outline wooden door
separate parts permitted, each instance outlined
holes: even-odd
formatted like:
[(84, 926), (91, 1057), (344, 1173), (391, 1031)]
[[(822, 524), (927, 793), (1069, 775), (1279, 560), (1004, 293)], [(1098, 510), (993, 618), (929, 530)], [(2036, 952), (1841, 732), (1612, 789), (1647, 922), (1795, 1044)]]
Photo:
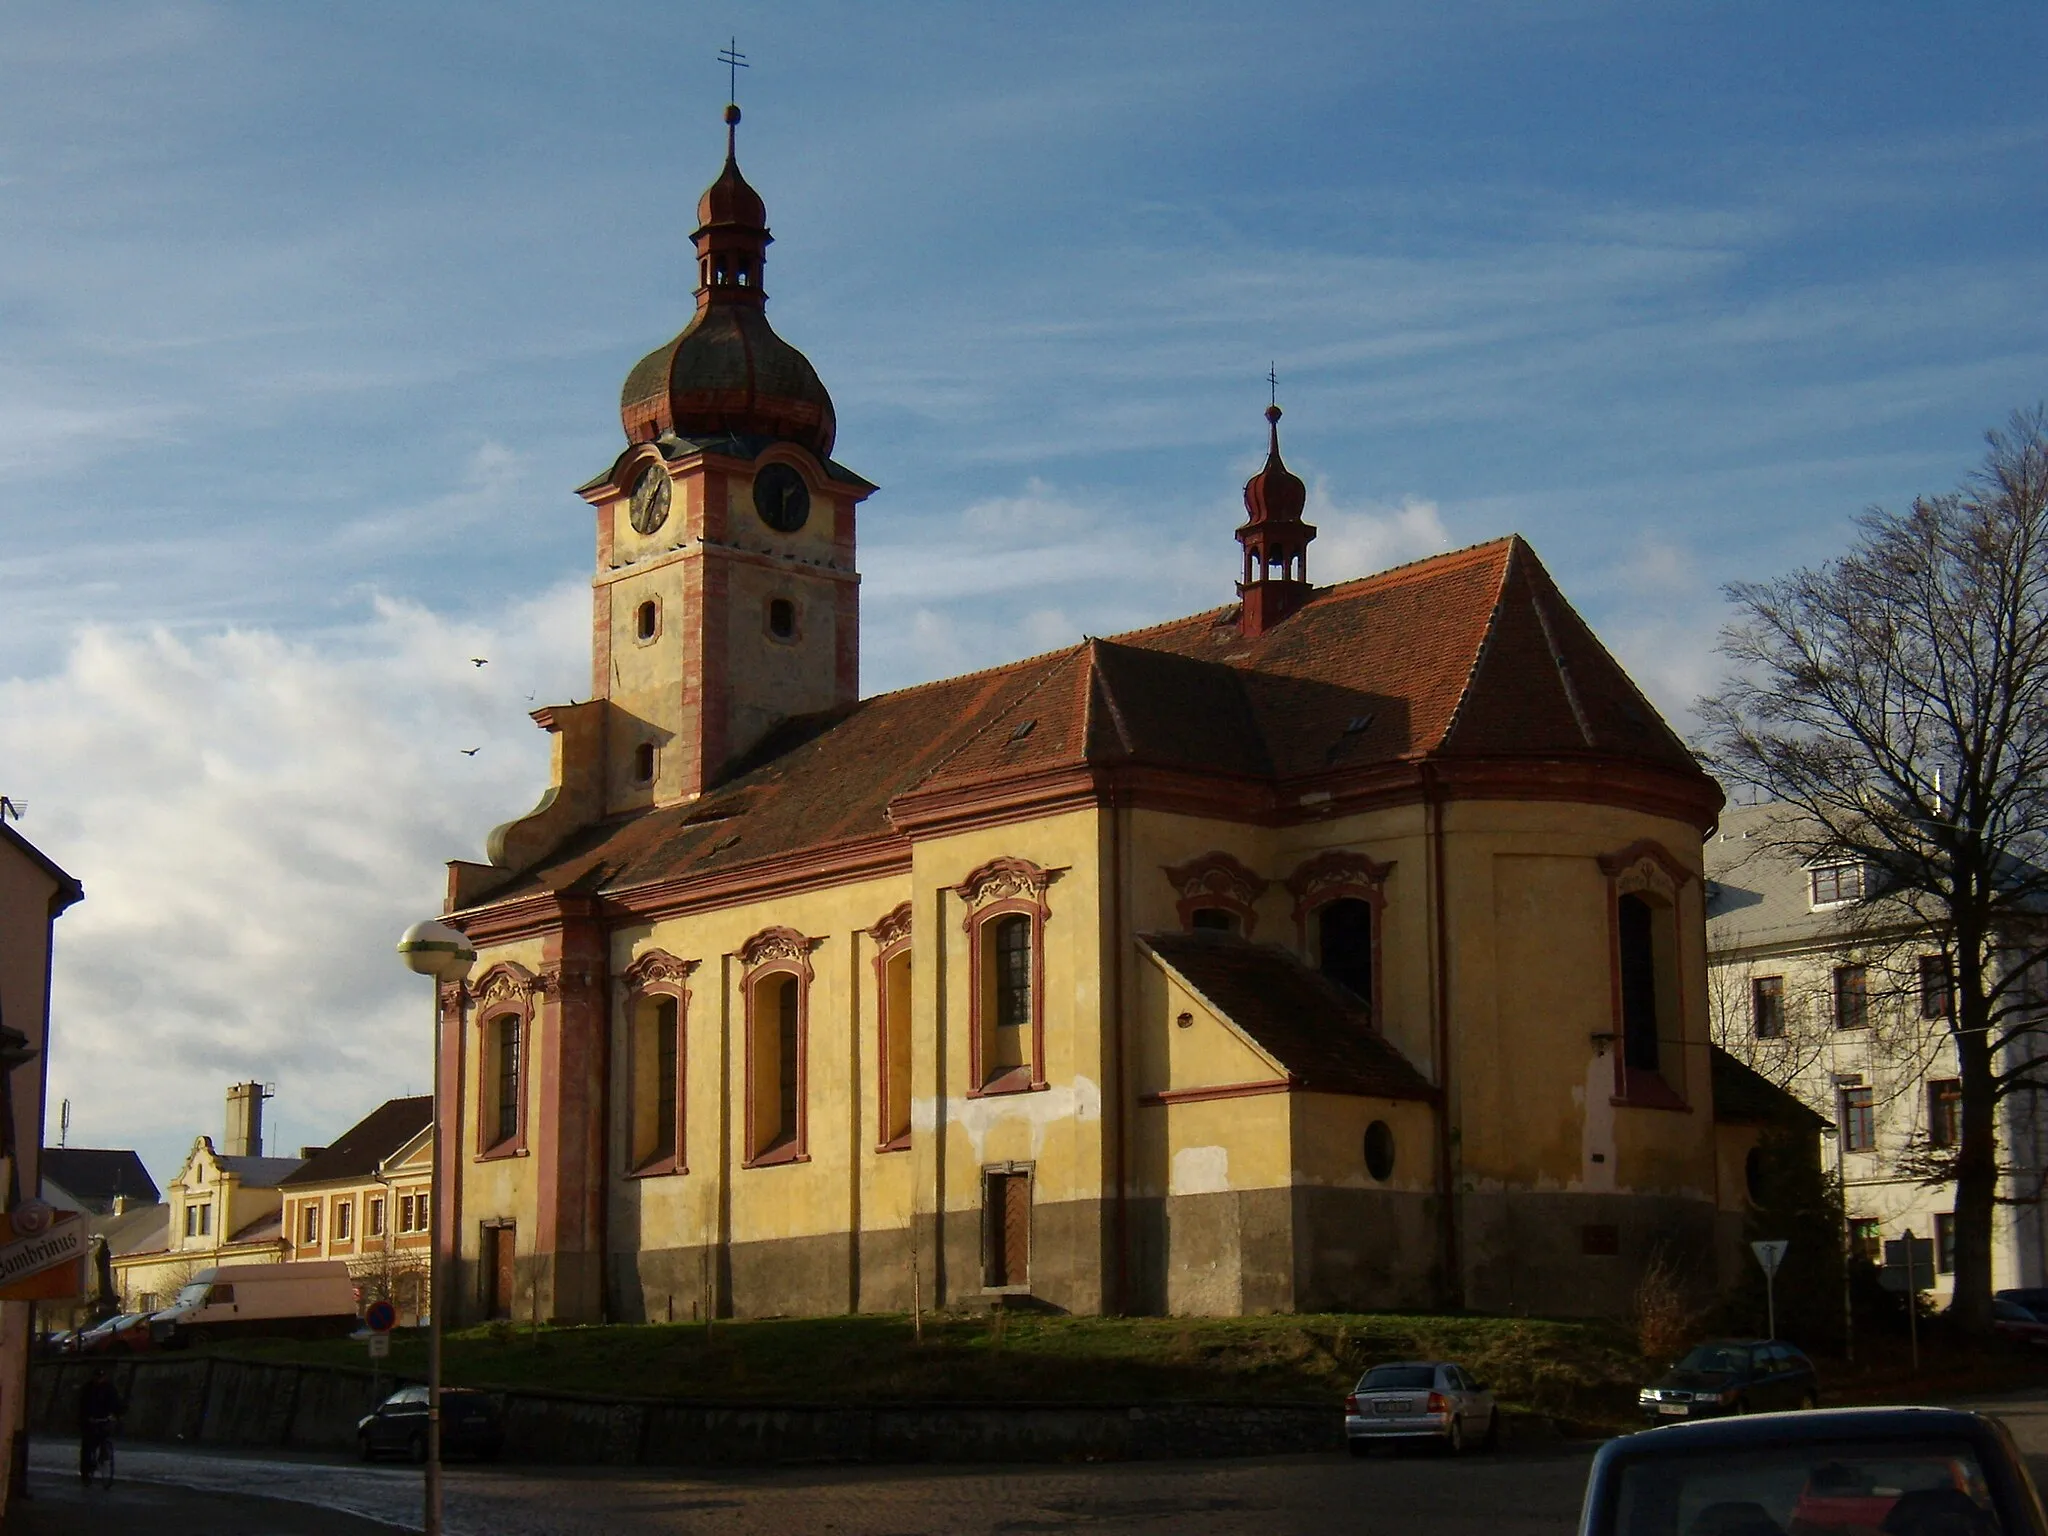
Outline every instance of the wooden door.
[(987, 1284), (1001, 1287), (1022, 1286), (1028, 1283), (1030, 1228), (1030, 1194), (1028, 1173), (992, 1173), (987, 1176), (986, 1211), (988, 1242)]
[(486, 1315), (493, 1319), (510, 1319), (516, 1282), (515, 1261), (515, 1227), (510, 1224), (485, 1228), (485, 1252), (483, 1256), (486, 1282)]

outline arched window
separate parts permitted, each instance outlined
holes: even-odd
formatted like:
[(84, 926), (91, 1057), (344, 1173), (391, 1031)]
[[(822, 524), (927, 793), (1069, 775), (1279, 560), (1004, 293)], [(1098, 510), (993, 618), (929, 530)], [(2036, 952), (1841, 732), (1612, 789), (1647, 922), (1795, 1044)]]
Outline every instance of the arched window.
[(631, 1066), (633, 1133), (631, 1167), (640, 1172), (672, 1167), (679, 1162), (680, 1013), (676, 997), (652, 996), (641, 999), (635, 1009)]
[(786, 598), (773, 598), (768, 605), (768, 628), (773, 637), (786, 640), (794, 637), (796, 632), (796, 612), (794, 603)]
[(1316, 910), (1317, 960), (1322, 973), (1354, 994), (1369, 1007), (1373, 1000), (1374, 916), (1373, 906), (1363, 899), (1347, 897), (1326, 902)]
[(803, 1155), (803, 978), (786, 970), (762, 976), (752, 987), (748, 1070), (749, 1084), (749, 1162), (757, 1163), (795, 1160)]
[(520, 1128), (521, 1088), (522, 1019), (516, 1014), (503, 1014), (494, 1019), (489, 1032), (490, 1048), (489, 1079), (493, 1094), (490, 1105), (491, 1145), (496, 1146), (517, 1140)]
[(995, 963), (995, 1023), (998, 1028), (1022, 1028), (1030, 1023), (1032, 994), (1032, 966), (1031, 921), (1025, 914), (1010, 914), (997, 919), (992, 926)]
[(1190, 914), (1189, 925), (1192, 929), (1237, 934), (1239, 927), (1239, 920), (1236, 914), (1222, 907), (1198, 907)]
[(1046, 889), (1059, 874), (1020, 858), (1003, 855), (978, 867), (954, 890), (968, 909), (962, 923), (969, 943), (969, 1096), (1041, 1090), (1047, 1086), (1044, 930), (1051, 915), (1045, 900)]
[(880, 1110), (882, 1144), (889, 1149), (908, 1145), (911, 1132), (912, 1061), (911, 1005), (912, 957), (907, 944), (883, 960), (881, 998), (882, 1008), (883, 1092)]
[(1648, 901), (1638, 894), (1623, 894), (1618, 898), (1617, 913), (1624, 1064), (1631, 1070), (1654, 1072), (1659, 1071), (1658, 985), (1653, 909)]
[(636, 636), (642, 642), (650, 641), (655, 638), (658, 627), (658, 611), (656, 603), (650, 599), (640, 603), (636, 611)]

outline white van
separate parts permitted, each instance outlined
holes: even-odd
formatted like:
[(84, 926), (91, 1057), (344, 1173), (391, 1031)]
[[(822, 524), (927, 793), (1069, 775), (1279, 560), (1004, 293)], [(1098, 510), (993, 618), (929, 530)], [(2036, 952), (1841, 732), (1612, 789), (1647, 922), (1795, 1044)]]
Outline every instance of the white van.
[(173, 1347), (197, 1341), (257, 1335), (346, 1335), (359, 1326), (356, 1295), (345, 1261), (322, 1261), (222, 1266), (201, 1271), (180, 1291), (172, 1305), (151, 1315), (151, 1335), (158, 1346)]

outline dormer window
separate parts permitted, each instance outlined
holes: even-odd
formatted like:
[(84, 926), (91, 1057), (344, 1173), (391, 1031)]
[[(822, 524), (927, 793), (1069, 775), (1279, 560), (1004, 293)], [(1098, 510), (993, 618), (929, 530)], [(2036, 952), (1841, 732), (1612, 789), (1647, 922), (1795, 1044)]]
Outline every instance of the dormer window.
[(1811, 905), (1815, 908), (1844, 904), (1862, 899), (1865, 888), (1863, 867), (1859, 863), (1846, 862), (1816, 866), (1809, 870)]

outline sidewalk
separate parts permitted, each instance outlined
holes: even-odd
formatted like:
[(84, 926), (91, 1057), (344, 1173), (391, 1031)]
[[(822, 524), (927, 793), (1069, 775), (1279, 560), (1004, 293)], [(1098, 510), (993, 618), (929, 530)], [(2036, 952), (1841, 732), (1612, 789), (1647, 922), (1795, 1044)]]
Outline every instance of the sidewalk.
[(396, 1536), (395, 1528), (345, 1513), (268, 1498), (197, 1491), (174, 1486), (118, 1480), (112, 1488), (81, 1489), (76, 1479), (39, 1472), (32, 1477), (33, 1499), (19, 1502), (4, 1526), (4, 1536), (117, 1536), (121, 1533), (145, 1533), (149, 1536)]

